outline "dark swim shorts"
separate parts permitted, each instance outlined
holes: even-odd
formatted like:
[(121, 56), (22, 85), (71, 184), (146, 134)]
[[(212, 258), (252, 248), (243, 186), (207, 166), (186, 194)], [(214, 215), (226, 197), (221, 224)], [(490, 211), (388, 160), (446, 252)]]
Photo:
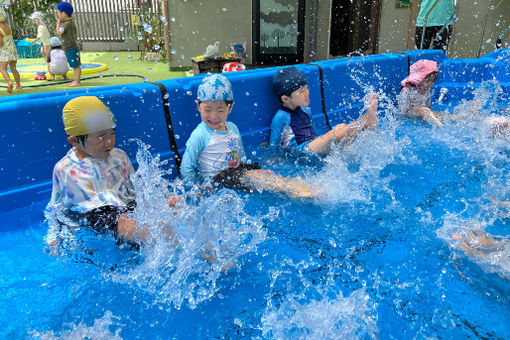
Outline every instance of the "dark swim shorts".
[(80, 58), (80, 53), (78, 48), (76, 47), (66, 51), (65, 52), (69, 66), (72, 68), (76, 68), (80, 66), (81, 65)]
[(241, 163), (238, 167), (234, 168), (228, 168), (219, 173), (212, 178), (212, 182), (219, 185), (221, 187), (233, 189), (248, 190), (249, 188), (240, 180), (244, 175), (246, 171), (262, 169), (260, 163), (247, 164)]
[(135, 204), (131, 204), (123, 207), (114, 206), (110, 205), (99, 207), (85, 213), (81, 214), (80, 219), (89, 227), (93, 229), (98, 232), (103, 233), (110, 231), (112, 231), (116, 239), (118, 240), (118, 220), (121, 215), (125, 213), (133, 211), (135, 207)]

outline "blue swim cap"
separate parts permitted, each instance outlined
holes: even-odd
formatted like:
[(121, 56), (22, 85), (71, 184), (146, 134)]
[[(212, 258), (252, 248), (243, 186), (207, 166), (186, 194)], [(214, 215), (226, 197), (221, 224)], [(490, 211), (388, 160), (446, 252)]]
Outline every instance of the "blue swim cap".
[(231, 84), (226, 77), (219, 74), (214, 74), (204, 78), (198, 88), (197, 93), (197, 101), (201, 102), (206, 101), (233, 101), (233, 92)]
[(69, 16), (71, 16), (74, 11), (73, 7), (69, 2), (63, 1), (57, 5), (57, 9), (62, 12), (66, 13)]
[(274, 92), (280, 99), (282, 95), (289, 96), (295, 91), (307, 85), (307, 80), (303, 73), (294, 67), (289, 67), (278, 70), (273, 76), (272, 83)]

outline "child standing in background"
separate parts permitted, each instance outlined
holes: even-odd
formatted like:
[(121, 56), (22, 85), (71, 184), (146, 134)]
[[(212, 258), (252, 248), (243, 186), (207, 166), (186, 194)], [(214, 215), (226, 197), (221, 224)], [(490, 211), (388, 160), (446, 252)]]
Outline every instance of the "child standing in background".
[(8, 84), (7, 89), (8, 94), (13, 92), (13, 84), (8, 73), (7, 68), (8, 66), (11, 71), (14, 77), (16, 84), (16, 90), (21, 90), (22, 88), (20, 82), (20, 75), (16, 68), (17, 61), (18, 55), (14, 41), (12, 36), (12, 32), (10, 26), (6, 23), (7, 19), (7, 15), (3, 8), (0, 7), (0, 71), (2, 75)]
[(48, 58), (50, 51), (50, 34), (48, 29), (44, 23), (42, 13), (38, 12), (34, 12), (30, 17), (38, 28), (37, 31), (37, 37), (31, 40), (32, 41), (41, 40), (41, 54), (44, 59)]
[(69, 2), (63, 1), (57, 5), (57, 13), (58, 19), (56, 28), (56, 32), (62, 39), (62, 47), (65, 52), (69, 66), (73, 69), (74, 79), (68, 86), (72, 87), (81, 86), (80, 78), (81, 76), (81, 69), (80, 54), (77, 41), (77, 30), (72, 18), (72, 14), (74, 10), (72, 6)]

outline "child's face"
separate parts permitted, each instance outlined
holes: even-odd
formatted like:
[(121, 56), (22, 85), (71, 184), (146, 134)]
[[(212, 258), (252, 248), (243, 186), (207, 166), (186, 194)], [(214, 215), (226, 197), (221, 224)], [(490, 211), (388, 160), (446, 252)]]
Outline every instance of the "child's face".
[(435, 72), (430, 74), (422, 81), (422, 82), (418, 87), (420, 91), (424, 92), (425, 91), (429, 90), (434, 84), (437, 79), (438, 75), (439, 74)]
[(107, 159), (110, 155), (111, 150), (115, 147), (115, 129), (109, 129), (100, 132), (94, 133), (89, 134), (83, 145), (76, 140), (76, 137), (72, 136), (68, 138), (72, 145), (76, 148), (79, 158), (82, 159), (86, 157), (90, 157), (102, 159)]
[(282, 96), (282, 102), (287, 105), (294, 109), (298, 107), (306, 107), (308, 106), (310, 102), (308, 85), (305, 85), (297, 90), (293, 92), (292, 92), (290, 96)]
[(67, 15), (65, 12), (62, 12), (57, 9), (57, 18), (60, 20), (64, 20), (69, 17)]
[(229, 107), (225, 101), (204, 101), (202, 102), (197, 102), (198, 109), (201, 115), (202, 121), (209, 127), (215, 130), (222, 131), (226, 131), (226, 123), (228, 116), (232, 109), (233, 104)]

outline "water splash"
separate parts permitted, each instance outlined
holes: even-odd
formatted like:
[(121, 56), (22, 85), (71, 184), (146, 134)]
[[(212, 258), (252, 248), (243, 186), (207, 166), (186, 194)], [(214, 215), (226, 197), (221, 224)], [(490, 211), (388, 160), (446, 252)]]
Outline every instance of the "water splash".
[[(55, 339), (66, 340), (93, 339), (106, 339), (119, 340), (123, 339), (120, 335), (123, 326), (119, 322), (119, 318), (114, 315), (111, 311), (106, 311), (103, 317), (94, 320), (93, 326), (89, 326), (82, 322), (69, 325), (70, 329), (59, 332), (50, 331), (44, 332), (33, 331), (28, 334), (38, 339), (47, 340), (51, 340)], [(115, 328), (113, 332), (110, 329)]]
[[(166, 163), (157, 157), (152, 157), (144, 143), (138, 142), (140, 147), (137, 153), (138, 170), (133, 178), (138, 205), (132, 215), (143, 228), (150, 228), (150, 241), (143, 246), (140, 264), (112, 274), (104, 273), (114, 281), (132, 285), (154, 296), (154, 304), (169, 304), (178, 309), (185, 305), (193, 309), (202, 302), (212, 298), (221, 287), (217, 282), (226, 269), (241, 265), (241, 257), (246, 254), (256, 252), (260, 244), (265, 240), (266, 232), (264, 225), (278, 217), (278, 210), (270, 208), (268, 213), (251, 216), (244, 212), (244, 199), (231, 190), (223, 190), (211, 195), (205, 195), (199, 187), (186, 188), (181, 180), (170, 182), (167, 178), (170, 172), (163, 169)], [(182, 198), (175, 208), (168, 207), (168, 197), (179, 194)]]
[(262, 318), (262, 333), (264, 338), (287, 339), (295, 338), (304, 339), (364, 339), (368, 337), (373, 339), (377, 338), (378, 331), (377, 322), (377, 317), (374, 306), (371, 306), (370, 297), (362, 287), (345, 298), (339, 293), (333, 297), (323, 296), (319, 299), (314, 299), (305, 302), (303, 298), (292, 294), (282, 303), (277, 307), (268, 307)]

